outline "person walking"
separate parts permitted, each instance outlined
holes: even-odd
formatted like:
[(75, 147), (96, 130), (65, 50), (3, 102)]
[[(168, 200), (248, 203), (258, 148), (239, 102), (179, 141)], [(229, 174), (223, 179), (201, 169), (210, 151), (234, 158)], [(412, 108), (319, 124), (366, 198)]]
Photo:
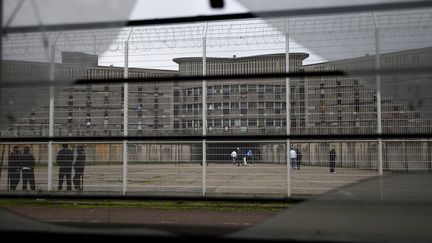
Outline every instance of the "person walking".
[(241, 162), (242, 166), (247, 166), (246, 157), (246, 155), (239, 149), (241, 148), (237, 148), (237, 155), (238, 161), (238, 165), (239, 167)]
[(20, 172), (22, 167), (21, 160), (21, 153), (19, 150), (19, 146), (14, 146), (12, 152), (9, 154), (8, 159), (8, 181), (7, 179), (8, 185), (8, 190), (15, 190), (19, 183), (20, 179)]
[(68, 144), (63, 144), (61, 149), (58, 153), (57, 155), (56, 162), (59, 167), (59, 173), (58, 190), (62, 190), (63, 180), (64, 176), (66, 178), (67, 188), (70, 191), (72, 188), (71, 182), (72, 164), (74, 159), (73, 152), (69, 149), (68, 148)]
[(253, 166), (253, 153), (252, 149), (249, 149), (247, 153), (247, 157), (250, 165)]
[(296, 149), (297, 159), (297, 169), (300, 170), (300, 167), (302, 159), (302, 154), (300, 150), (298, 149)]
[(329, 155), (330, 163), (330, 173), (336, 173), (335, 171), (335, 167), (336, 161), (335, 163), (336, 157), (336, 153), (334, 148), (333, 147), (330, 151)]
[(296, 152), (292, 147), (289, 153), (290, 158), (291, 162), (291, 165), (293, 169), (297, 169), (297, 154)]
[(75, 171), (73, 181), (75, 189), (76, 190), (83, 190), (83, 176), (86, 160), (85, 150), (83, 145), (79, 145), (77, 149), (77, 155), (76, 160), (74, 164), (74, 169)]
[(22, 189), (27, 191), (27, 184), (29, 184), (32, 191), (35, 191), (35, 178), (34, 174), (35, 160), (34, 156), (30, 151), (30, 147), (26, 146), (23, 151), (22, 156), (21, 154), (22, 168), (22, 175), (23, 185)]
[(231, 156), (233, 165), (237, 164), (236, 163), (237, 157), (237, 153), (234, 149), (231, 153)]

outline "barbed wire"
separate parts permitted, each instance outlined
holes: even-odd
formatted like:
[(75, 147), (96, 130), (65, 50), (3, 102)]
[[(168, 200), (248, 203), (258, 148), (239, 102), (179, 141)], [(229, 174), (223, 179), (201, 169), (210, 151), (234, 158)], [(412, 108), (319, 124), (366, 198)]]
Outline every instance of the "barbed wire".
[[(204, 28), (204, 24), (180, 24), (176, 25), (145, 27), (124, 28), (84, 31), (73, 31), (38, 33), (8, 34), (3, 40), (4, 59), (16, 57), (27, 57), (31, 55), (47, 56), (50, 50), (42, 41), (42, 35), (46, 36), (51, 46), (57, 38), (56, 49), (60, 51), (77, 51), (95, 54), (99, 54), (103, 52), (124, 52), (124, 42), (128, 39), (129, 47), (129, 52), (149, 52), (153, 50), (184, 48), (201, 48)], [(288, 29), (291, 36), (302, 38), (316, 39), (320, 41), (348, 41), (360, 39), (374, 39), (374, 24), (371, 12), (358, 14), (315, 17), (306, 17), (290, 18)], [(212, 48), (231, 46), (268, 45), (286, 43), (283, 33), (286, 23), (286, 19), (256, 19), (257, 20), (227, 21), (208, 23), (207, 47)], [(432, 36), (432, 14), (430, 10), (417, 10), (415, 11), (404, 11), (376, 13), (377, 26), (380, 30), (380, 34), (384, 37), (410, 38), (414, 36), (425, 37)]]

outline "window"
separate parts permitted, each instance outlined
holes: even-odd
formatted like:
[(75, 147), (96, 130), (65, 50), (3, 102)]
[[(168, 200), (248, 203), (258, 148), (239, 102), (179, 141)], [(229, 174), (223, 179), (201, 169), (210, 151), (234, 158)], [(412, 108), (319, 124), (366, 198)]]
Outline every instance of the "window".
[(231, 110), (236, 113), (238, 112), (239, 108), (239, 103), (237, 102), (232, 102), (231, 105)]
[(178, 116), (179, 114), (179, 105), (174, 105), (174, 116)]
[(230, 127), (230, 120), (228, 119), (223, 119), (223, 127), (225, 128), (226, 127)]
[(229, 92), (229, 87), (228, 85), (224, 85), (223, 88), (223, 98), (225, 99), (229, 99), (230, 91)]
[(275, 102), (274, 113), (277, 114), (281, 114), (282, 107), (282, 103), (280, 102)]
[(297, 126), (297, 120), (295, 119), (291, 119), (291, 126), (292, 128), (296, 128)]
[(240, 126), (241, 124), (241, 127), (247, 127), (247, 119), (243, 119), (245, 118), (241, 119), (240, 123), (241, 122)]
[(215, 119), (214, 122), (214, 127), (216, 128), (221, 127), (222, 123), (222, 120), (220, 119)]
[(282, 86), (280, 85), (276, 85), (275, 88), (275, 99), (280, 99), (281, 97), (282, 90)]
[(247, 85), (241, 85), (240, 88), (242, 96), (243, 95), (247, 94), (248, 89)]
[(274, 93), (273, 90), (274, 86), (272, 85), (266, 85), (265, 88), (265, 93), (269, 94), (273, 94)]
[(251, 93), (256, 93), (257, 92), (256, 88), (257, 90), (257, 86), (255, 85), (250, 85), (252, 84), (248, 85), (248, 92)]
[(194, 101), (198, 101), (199, 95), (200, 93), (198, 88), (194, 88), (193, 91)]
[(231, 92), (235, 94), (238, 94), (239, 92), (239, 85), (231, 85)]
[(229, 114), (229, 103), (223, 103), (223, 114), (225, 115)]
[(266, 120), (266, 126), (269, 127), (273, 127), (274, 125), (274, 120), (269, 118), (267, 119)]
[(264, 127), (264, 123), (265, 125), (264, 120), (265, 122), (264, 118), (260, 118), (258, 121), (258, 127)]
[(247, 114), (247, 102), (241, 102), (241, 114)]
[(174, 102), (179, 102), (180, 100), (180, 90), (174, 90), (174, 94), (173, 92), (174, 98)]
[(272, 113), (273, 106), (273, 102), (266, 102), (266, 110), (271, 113)]
[(258, 94), (264, 94), (264, 85), (259, 85), (258, 88)]

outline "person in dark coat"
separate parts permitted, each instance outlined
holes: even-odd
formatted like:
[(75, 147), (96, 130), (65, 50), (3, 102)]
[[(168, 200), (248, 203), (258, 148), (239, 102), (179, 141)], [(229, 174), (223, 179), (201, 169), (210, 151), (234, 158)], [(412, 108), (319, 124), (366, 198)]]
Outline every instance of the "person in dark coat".
[(298, 149), (296, 149), (297, 159), (297, 168), (300, 169), (300, 167), (302, 159), (302, 154), (300, 150)]
[(241, 148), (237, 148), (237, 157), (238, 165), (239, 167), (241, 163), (244, 167), (243, 157), (245, 156), (240, 149)]
[(18, 146), (13, 146), (13, 151), (9, 154), (8, 159), (8, 190), (16, 190), (17, 185), (19, 184), (20, 178), (20, 172), (22, 167), (21, 160), (21, 153)]
[(35, 160), (33, 155), (30, 151), (30, 147), (26, 146), (23, 151), (22, 156), (21, 154), (22, 170), (23, 190), (27, 190), (27, 184), (30, 184), (30, 187), (33, 192), (35, 189), (35, 179), (34, 174)]
[(76, 190), (83, 190), (83, 174), (85, 166), (86, 161), (86, 157), (84, 148), (81, 144), (77, 149), (77, 155), (76, 160), (74, 164), (74, 168), (75, 172), (73, 180), (74, 186)]
[(330, 173), (335, 173), (335, 167), (336, 161), (335, 163), (336, 157), (336, 153), (334, 148), (333, 147), (330, 151), (329, 155), (330, 163)]
[(72, 190), (71, 180), (72, 166), (74, 158), (73, 152), (69, 149), (68, 148), (68, 144), (62, 144), (62, 149), (58, 152), (56, 160), (56, 162), (59, 167), (59, 173), (58, 190), (62, 190), (63, 181), (64, 176), (66, 179), (67, 186), (67, 190)]

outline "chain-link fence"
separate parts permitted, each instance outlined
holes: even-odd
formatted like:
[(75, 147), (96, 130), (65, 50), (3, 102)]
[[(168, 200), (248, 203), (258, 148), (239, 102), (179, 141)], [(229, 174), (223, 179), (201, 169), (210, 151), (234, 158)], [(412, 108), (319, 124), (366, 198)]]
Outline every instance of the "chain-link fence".
[[(317, 194), (374, 176), (391, 173), (431, 171), (431, 143), (427, 134), (431, 134), (430, 89), (432, 50), (432, 17), (429, 10), (401, 11), (271, 19), (261, 19), (80, 31), (9, 33), (3, 38), (1, 99), (3, 109), (1, 115), (2, 190), (19, 190), (24, 178), (32, 176), (28, 168), (34, 168), (35, 191), (52, 193), (69, 189), (84, 192), (155, 194), (285, 196)], [(74, 165), (84, 158), (85, 166), (76, 172)], [(35, 164), (29, 163), (29, 152), (33, 155)], [(331, 71), (343, 71), (343, 74), (327, 74)], [(68, 144), (68, 149), (62, 150), (62, 144)]]

